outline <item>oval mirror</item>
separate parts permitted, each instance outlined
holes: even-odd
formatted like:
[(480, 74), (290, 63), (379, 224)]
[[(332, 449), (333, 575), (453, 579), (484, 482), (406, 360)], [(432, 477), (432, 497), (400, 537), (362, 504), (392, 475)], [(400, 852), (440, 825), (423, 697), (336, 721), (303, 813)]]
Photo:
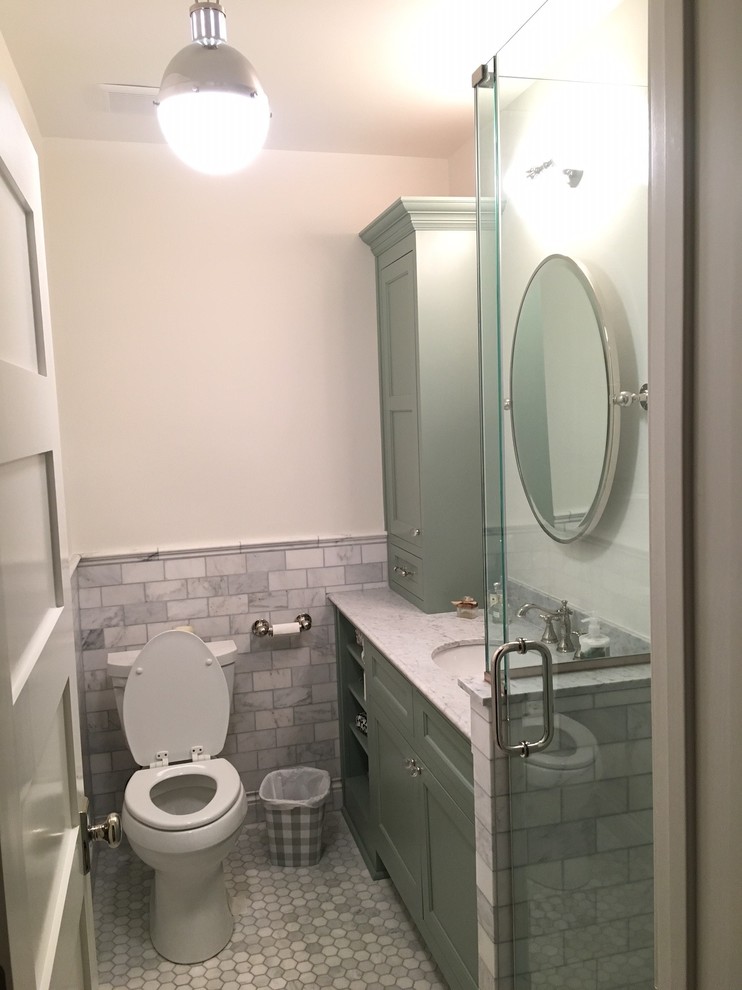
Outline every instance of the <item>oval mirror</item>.
[(568, 256), (554, 254), (544, 259), (531, 276), (519, 308), (511, 356), (510, 387), (511, 426), (516, 459), (524, 491), (537, 522), (554, 540), (567, 544), (585, 534), (596, 524), (606, 504), (616, 465), (619, 420), (611, 397), (619, 391), (614, 351), (595, 290), (584, 268)]

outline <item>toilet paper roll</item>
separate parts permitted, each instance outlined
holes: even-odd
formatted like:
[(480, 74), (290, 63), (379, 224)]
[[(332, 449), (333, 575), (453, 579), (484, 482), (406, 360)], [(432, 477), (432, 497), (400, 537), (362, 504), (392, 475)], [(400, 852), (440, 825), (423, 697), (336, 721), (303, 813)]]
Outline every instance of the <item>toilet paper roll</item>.
[(274, 623), (272, 626), (272, 636), (276, 636), (293, 635), (298, 634), (301, 630), (301, 625), (297, 622), (289, 622), (285, 623)]

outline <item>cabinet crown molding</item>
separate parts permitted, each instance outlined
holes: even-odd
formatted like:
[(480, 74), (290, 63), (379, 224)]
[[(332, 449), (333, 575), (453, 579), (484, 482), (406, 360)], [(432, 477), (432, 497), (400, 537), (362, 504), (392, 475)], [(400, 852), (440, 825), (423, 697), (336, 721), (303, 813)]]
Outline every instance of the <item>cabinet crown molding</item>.
[(420, 230), (476, 230), (476, 200), (472, 197), (400, 197), (358, 234), (377, 256), (407, 235)]

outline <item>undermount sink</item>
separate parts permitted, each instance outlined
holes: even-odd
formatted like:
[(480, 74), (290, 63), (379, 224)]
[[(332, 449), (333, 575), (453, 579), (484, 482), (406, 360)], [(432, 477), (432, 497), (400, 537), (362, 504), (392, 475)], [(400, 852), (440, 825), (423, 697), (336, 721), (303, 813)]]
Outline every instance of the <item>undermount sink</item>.
[(440, 669), (455, 677), (480, 677), (484, 674), (486, 657), (484, 641), (470, 642), (441, 647), (432, 652), (432, 660)]

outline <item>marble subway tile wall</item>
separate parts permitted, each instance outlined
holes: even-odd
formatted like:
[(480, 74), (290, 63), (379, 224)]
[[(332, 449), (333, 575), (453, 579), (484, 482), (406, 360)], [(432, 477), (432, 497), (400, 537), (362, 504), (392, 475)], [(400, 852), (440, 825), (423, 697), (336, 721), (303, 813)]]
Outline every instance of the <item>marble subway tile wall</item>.
[(83, 662), (82, 637), (79, 622), (79, 585), (77, 571), (77, 560), (74, 560), (70, 577), (71, 606), (73, 614), (73, 629), (76, 660), (77, 691), (78, 709), (80, 721), (81, 753), (83, 776), (83, 783), (85, 794), (91, 797), (93, 792), (90, 755), (88, 746), (85, 677)]
[[(547, 537), (539, 527), (535, 526), (512, 527), (508, 533), (508, 578), (525, 586), (544, 590), (555, 599), (566, 598), (580, 606), (584, 612), (596, 611), (603, 622), (644, 640), (649, 639), (649, 568), (648, 547), (636, 548), (601, 539), (593, 533), (569, 544), (559, 544)], [(555, 585), (554, 575), (560, 576)]]
[(595, 987), (648, 990), (653, 986), (652, 798), (649, 682), (623, 687), (617, 684), (559, 692), (555, 711), (592, 732), (595, 760), (592, 769), (558, 786), (545, 787), (529, 771), (528, 761), (511, 761), (511, 802), (514, 922), (516, 931), (514, 968), (533, 985), (576, 990)]
[[(557, 690), (556, 711), (589, 729), (594, 738), (594, 767), (556, 784), (529, 772), (528, 761), (509, 760), (493, 746), (490, 727), (491, 709), (472, 709), (480, 944), (480, 988), (507, 990), (513, 986), (557, 990), (593, 990), (597, 986), (619, 990), (652, 990), (653, 967), (652, 793), (649, 682), (632, 676), (630, 687), (619, 682)], [(518, 705), (526, 709), (539, 699), (526, 697), (510, 706), (511, 720), (518, 720)], [(517, 724), (512, 727), (516, 738), (521, 738)]]
[[(155, 634), (187, 623), (205, 640), (233, 639), (237, 647), (234, 704), (223, 755), (237, 767), (248, 795), (256, 792), (264, 776), (272, 770), (302, 764), (327, 769), (334, 779), (340, 775), (333, 615), (325, 597), (329, 591), (358, 590), (387, 585), (385, 537), (219, 549), (215, 551), (153, 554), (146, 556), (80, 560), (76, 573), (81, 655), (85, 689), (85, 714), (92, 781), (93, 811), (98, 816), (121, 808), (125, 786), (135, 766), (124, 739), (106, 666), (108, 652), (140, 648)], [(312, 629), (294, 637), (258, 639), (251, 634), (252, 622), (261, 617), (275, 623), (293, 621), (300, 611), (312, 616)]]

